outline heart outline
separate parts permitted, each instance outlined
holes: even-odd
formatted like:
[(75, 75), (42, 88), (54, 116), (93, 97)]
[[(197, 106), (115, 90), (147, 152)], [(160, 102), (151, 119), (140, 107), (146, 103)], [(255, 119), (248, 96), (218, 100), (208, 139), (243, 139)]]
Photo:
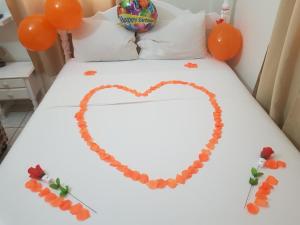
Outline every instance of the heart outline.
[[(87, 143), (91, 150), (98, 154), (99, 158), (115, 168), (126, 177), (130, 178), (134, 181), (139, 182), (147, 186), (151, 189), (176, 188), (178, 184), (183, 184), (194, 175), (198, 173), (199, 169), (203, 167), (203, 163), (206, 163), (209, 159), (211, 154), (222, 135), (222, 130), (224, 126), (222, 119), (222, 110), (216, 99), (216, 95), (208, 90), (204, 87), (191, 82), (176, 80), (172, 80), (170, 81), (162, 81), (142, 92), (136, 90), (123, 85), (102, 85), (92, 89), (84, 96), (80, 103), (80, 109), (75, 115), (82, 139)], [(88, 104), (91, 98), (98, 92), (107, 89), (115, 89), (124, 91), (138, 97), (146, 97), (153, 92), (167, 85), (183, 85), (191, 87), (207, 95), (214, 110), (213, 114), (214, 120), (214, 128), (213, 133), (207, 144), (200, 150), (199, 157), (186, 169), (176, 175), (176, 178), (161, 179), (150, 179), (148, 175), (132, 169), (118, 161), (114, 156), (106, 152), (106, 150), (101, 148), (93, 139), (87, 127), (87, 123), (84, 116), (88, 108)]]

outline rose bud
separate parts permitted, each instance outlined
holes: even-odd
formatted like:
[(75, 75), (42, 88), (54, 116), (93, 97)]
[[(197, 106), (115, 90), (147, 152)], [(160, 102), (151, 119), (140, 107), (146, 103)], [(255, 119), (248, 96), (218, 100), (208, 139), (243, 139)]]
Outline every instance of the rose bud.
[(261, 152), (260, 156), (266, 160), (267, 160), (271, 157), (274, 152), (272, 148), (270, 147), (264, 147), (262, 151)]
[(39, 180), (45, 175), (45, 173), (41, 167), (39, 166), (41, 165), (36, 165), (35, 169), (34, 167), (30, 167), (28, 170), (28, 174), (29, 172), (30, 178), (31, 178)]

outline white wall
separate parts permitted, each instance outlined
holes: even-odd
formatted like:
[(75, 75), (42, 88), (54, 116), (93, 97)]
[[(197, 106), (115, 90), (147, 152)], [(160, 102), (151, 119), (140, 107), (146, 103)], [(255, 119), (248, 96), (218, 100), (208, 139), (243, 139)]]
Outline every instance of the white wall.
[(8, 11), (5, 1), (6, 0), (0, 0), (0, 12)]
[[(162, 1), (168, 2), (178, 7), (185, 9), (189, 9), (194, 12), (197, 12), (201, 10), (205, 10), (207, 12), (220, 12), (222, 4), (225, 1), (223, 0), (164, 0)], [(232, 0), (227, 1), (231, 4), (235, 1), (233, 0)]]
[[(0, 47), (4, 49), (7, 53), (4, 59), (6, 61), (29, 61), (30, 59), (27, 53), (27, 52), (19, 42), (17, 36), (17, 27), (15, 23), (14, 22), (10, 22), (10, 23), (4, 26), (0, 26)], [(5, 13), (5, 14), (9, 13), (5, 0), (0, 0), (0, 13)]]
[(251, 92), (254, 88), (260, 71), (263, 63), (272, 32), (273, 27), (276, 17), (280, 1), (281, 0), (237, 0), (235, 8), (235, 12), (233, 16), (233, 22), (234, 26), (240, 29), (243, 36), (243, 48), (242, 53), (240, 58), (235, 61), (231, 62), (231, 65), (237, 73), (242, 81), (249, 89)]

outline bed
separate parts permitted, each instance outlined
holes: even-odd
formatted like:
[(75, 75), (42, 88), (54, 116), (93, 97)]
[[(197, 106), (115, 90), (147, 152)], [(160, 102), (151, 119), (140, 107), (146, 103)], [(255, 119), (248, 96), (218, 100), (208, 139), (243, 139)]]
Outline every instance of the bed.
[[(300, 183), (298, 174), (300, 167), (300, 158), (299, 153), (252, 97), (227, 64), (208, 58), (188, 61), (199, 66), (192, 69), (185, 67), (187, 60), (139, 60), (123, 62), (81, 63), (74, 60), (69, 61), (34, 114), (1, 166), (0, 173), (1, 180), (0, 205), (1, 222), (8, 225), (13, 224), (81, 224), (69, 215), (47, 206), (43, 201), (25, 188), (24, 184), (28, 178), (27, 167), (37, 164), (43, 165), (49, 174), (59, 177), (72, 186), (72, 192), (98, 211), (85, 224), (197, 224), (204, 223), (210, 225), (225, 224), (294, 224), (299, 218), (298, 208)], [(110, 84), (121, 84), (142, 91), (162, 81), (173, 81), (175, 80), (198, 84), (215, 94), (219, 105), (222, 109), (223, 133), (210, 159), (201, 170), (183, 185), (179, 185), (174, 189), (168, 188), (153, 190), (124, 176), (118, 171), (103, 161), (92, 151), (81, 137), (75, 118), (81, 99), (89, 90), (98, 86)], [(188, 165), (197, 157), (199, 149), (205, 145), (213, 129), (212, 110), (205, 95), (184, 85), (164, 86), (147, 97), (136, 97), (118, 90), (106, 90), (92, 97), (87, 114), (90, 129), (96, 141), (109, 152), (134, 169), (147, 172), (152, 177), (165, 177), (172, 176)], [(250, 169), (257, 161), (260, 151), (263, 146), (272, 146), (277, 156), (287, 163), (287, 168), (282, 170), (264, 170), (265, 174), (272, 174), (278, 178), (279, 184), (271, 195), (270, 206), (255, 216), (249, 215), (244, 205), (250, 185), (248, 182)], [(97, 71), (96, 75), (87, 77), (83, 75), (86, 70)]]
[[(199, 224), (212, 225), (228, 224), (261, 225), (295, 225), (300, 218), (298, 210), (300, 183), (299, 177), (300, 165), (300, 156), (298, 151), (259, 105), (229, 66), (225, 63), (216, 60), (207, 54), (200, 59), (146, 60), (141, 59), (126, 61), (102, 62), (82, 62), (76, 58), (68, 61), (1, 165), (0, 170), (0, 225), (109, 224), (148, 225), (152, 224), (193, 225)], [(82, 202), (89, 211), (90, 217), (81, 222), (74, 215), (78, 216), (69, 206), (55, 205), (54, 201), (61, 198), (45, 195), (46, 183), (29, 179), (28, 168), (40, 165), (51, 178), (60, 178), (61, 182), (70, 186), (71, 193), (66, 197), (75, 203)], [(249, 182), (253, 167), (257, 167), (262, 149), (266, 148), (275, 150), (274, 159), (283, 162), (285, 168), (259, 168), (264, 174), (259, 180), (259, 185), (252, 187)], [(255, 215), (250, 214), (244, 205), (254, 201), (259, 187), (269, 175), (280, 182), (268, 194), (268, 207), (260, 207), (259, 213)], [(36, 192), (33, 187), (33, 181), (35, 186), (41, 185)], [(116, 18), (109, 10), (110, 17)]]

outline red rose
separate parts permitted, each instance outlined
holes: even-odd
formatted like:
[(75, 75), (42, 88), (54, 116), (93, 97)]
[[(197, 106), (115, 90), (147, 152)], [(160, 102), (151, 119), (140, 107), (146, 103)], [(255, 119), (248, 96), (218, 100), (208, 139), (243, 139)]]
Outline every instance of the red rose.
[(272, 148), (270, 147), (264, 147), (262, 151), (261, 152), (261, 156), (260, 154), (261, 158), (263, 158), (267, 160), (271, 157), (274, 152)]
[(45, 173), (41, 167), (39, 166), (41, 165), (36, 165), (35, 169), (34, 167), (30, 167), (28, 170), (28, 174), (29, 172), (30, 178), (31, 178), (39, 180), (45, 175)]

